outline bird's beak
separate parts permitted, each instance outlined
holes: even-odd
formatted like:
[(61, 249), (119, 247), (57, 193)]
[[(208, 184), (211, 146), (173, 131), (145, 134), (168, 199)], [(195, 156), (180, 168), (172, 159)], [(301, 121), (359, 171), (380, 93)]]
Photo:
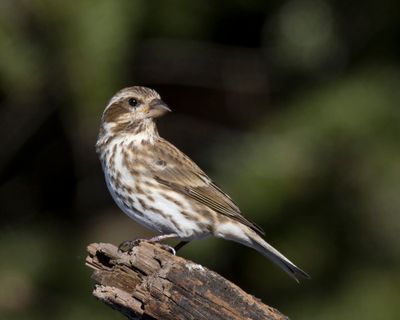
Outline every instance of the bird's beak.
[(150, 117), (155, 118), (159, 117), (163, 115), (168, 112), (171, 112), (171, 109), (160, 99), (153, 99), (150, 103), (148, 112)]

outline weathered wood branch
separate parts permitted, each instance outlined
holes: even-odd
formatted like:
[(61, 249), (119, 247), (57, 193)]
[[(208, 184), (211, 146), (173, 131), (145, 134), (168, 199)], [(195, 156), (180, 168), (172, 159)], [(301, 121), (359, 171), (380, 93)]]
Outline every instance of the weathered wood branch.
[(86, 265), (95, 270), (92, 276), (96, 283), (93, 293), (95, 297), (109, 305), (131, 319), (194, 319), (198, 320), (225, 319), (288, 319), (275, 309), (264, 304), (258, 299), (248, 294), (237, 286), (216, 273), (200, 265), (171, 254), (155, 244), (141, 242), (138, 246), (134, 247), (131, 252), (126, 253), (120, 252), (115, 245), (104, 243), (95, 243), (88, 246), (87, 250), (89, 254), (86, 259)]

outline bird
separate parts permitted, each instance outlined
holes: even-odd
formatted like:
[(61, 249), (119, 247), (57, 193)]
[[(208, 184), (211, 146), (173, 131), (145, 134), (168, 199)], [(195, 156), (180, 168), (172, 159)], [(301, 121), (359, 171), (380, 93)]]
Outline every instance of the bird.
[(156, 119), (172, 111), (155, 90), (141, 86), (132, 86), (120, 90), (111, 98), (103, 112), (95, 150), (99, 156), (108, 189), (119, 208), (127, 215), (140, 224), (159, 235), (148, 240), (156, 242), (170, 238), (181, 239), (177, 249), (190, 241), (203, 239), (212, 236), (236, 242), (256, 250), (280, 267), (291, 277), (298, 282), (298, 278), (311, 278), (307, 274), (262, 238), (266, 234), (260, 227), (243, 216), (239, 208), (229, 195), (214, 183), (200, 167), (179, 149), (159, 135), (156, 124)]

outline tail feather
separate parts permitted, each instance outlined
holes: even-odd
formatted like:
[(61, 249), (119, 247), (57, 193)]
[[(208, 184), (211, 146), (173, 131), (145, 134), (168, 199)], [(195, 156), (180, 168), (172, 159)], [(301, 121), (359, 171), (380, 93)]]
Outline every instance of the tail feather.
[(255, 249), (280, 267), (291, 277), (297, 282), (299, 282), (299, 278), (303, 278), (310, 279), (311, 277), (305, 272), (298, 267), (277, 250), (257, 235), (251, 237), (251, 242), (250, 246)]
[(291, 277), (296, 281), (299, 282), (299, 278), (303, 278), (310, 279), (310, 276), (305, 272), (299, 268), (277, 250), (265, 241), (252, 229), (243, 225), (235, 223), (220, 224), (215, 236), (240, 243), (256, 250), (276, 264), (280, 267)]

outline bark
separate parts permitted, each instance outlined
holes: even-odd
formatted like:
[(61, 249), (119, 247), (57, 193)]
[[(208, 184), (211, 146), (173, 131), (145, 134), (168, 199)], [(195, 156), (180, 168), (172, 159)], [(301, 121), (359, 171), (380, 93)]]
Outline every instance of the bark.
[(245, 292), (237, 286), (218, 274), (200, 265), (180, 257), (173, 255), (158, 245), (146, 242), (142, 242), (129, 252), (120, 252), (116, 246), (106, 243), (94, 243), (89, 245), (87, 249), (89, 254), (86, 259), (86, 265), (94, 270), (92, 277), (96, 283), (93, 294), (97, 298), (131, 319), (194, 319), (198, 320), (231, 319), (288, 319), (277, 310), (264, 304), (260, 300)]

